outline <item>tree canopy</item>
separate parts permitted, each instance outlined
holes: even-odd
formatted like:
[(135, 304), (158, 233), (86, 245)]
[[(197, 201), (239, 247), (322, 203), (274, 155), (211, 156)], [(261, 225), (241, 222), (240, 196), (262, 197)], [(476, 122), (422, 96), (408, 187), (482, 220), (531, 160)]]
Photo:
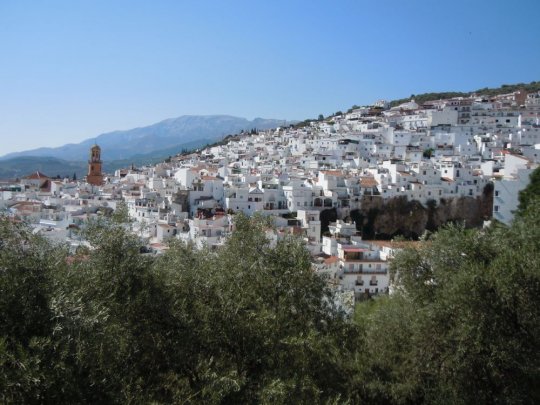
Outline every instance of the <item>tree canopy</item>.
[(537, 167), (530, 175), (530, 180), (528, 185), (524, 189), (520, 191), (518, 198), (519, 198), (519, 204), (517, 214), (520, 215), (527, 211), (528, 207), (534, 202), (532, 201), (537, 201), (540, 197), (540, 167)]
[(164, 255), (141, 254), (141, 241), (129, 231), (122, 205), (116, 215), (89, 223), (84, 234), (92, 247), (71, 255), (65, 246), (52, 244), (23, 225), (5, 217), (0, 222), (0, 403), (155, 403), (368, 403), (391, 404), (434, 403), (539, 403), (540, 348), (540, 205), (537, 201), (529, 205), (510, 227), (495, 226), (486, 230), (469, 230), (452, 225), (431, 236), (418, 246), (399, 253), (392, 264), (394, 294), (359, 304), (354, 319), (345, 315), (325, 280), (313, 273), (309, 256), (301, 241), (291, 237), (273, 243), (266, 237), (270, 224), (262, 218), (236, 215), (235, 231), (220, 250), (197, 249), (174, 240)]
[(514, 92), (519, 90), (523, 90), (529, 93), (540, 91), (540, 81), (534, 81), (529, 83), (505, 84), (496, 88), (484, 88), (469, 92), (440, 92), (424, 93), (416, 95), (412, 94), (409, 98), (398, 99), (390, 102), (390, 108), (408, 102), (412, 98), (420, 105), (428, 101), (458, 97), (468, 97), (474, 94), (480, 96), (492, 97), (493, 96)]
[(390, 403), (539, 403), (540, 391), (537, 382), (540, 377), (540, 251), (540, 205), (537, 200), (521, 218), (517, 219), (511, 228), (496, 226), (487, 230), (467, 230), (460, 226), (450, 226), (434, 235), (419, 248), (404, 250), (392, 264), (394, 284), (397, 292), (371, 312), (369, 322), (362, 322), (367, 328), (367, 367), (363, 369), (365, 385), (365, 395), (370, 398), (383, 398)]
[(237, 216), (235, 232), (222, 249), (197, 251), (185, 244), (173, 242), (164, 256), (140, 255), (140, 240), (131, 234), (119, 216), (90, 223), (85, 234), (92, 247), (84, 256), (68, 257), (66, 248), (52, 246), (44, 239), (29, 232), (24, 226), (5, 219), (1, 221), (2, 239), (0, 262), (0, 310), (3, 315), (0, 332), (0, 401), (4, 403), (148, 403), (247, 403), (326, 402), (340, 397), (346, 390), (347, 359), (355, 349), (356, 326), (348, 321), (336, 304), (324, 281), (311, 271), (310, 257), (299, 240), (289, 238), (272, 245), (265, 237), (266, 221)]

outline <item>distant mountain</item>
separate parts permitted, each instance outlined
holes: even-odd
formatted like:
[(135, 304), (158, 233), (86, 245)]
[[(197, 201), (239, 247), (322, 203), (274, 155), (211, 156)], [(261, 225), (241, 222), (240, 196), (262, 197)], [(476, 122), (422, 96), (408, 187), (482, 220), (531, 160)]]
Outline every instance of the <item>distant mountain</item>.
[(179, 152), (184, 148), (201, 146), (219, 140), (228, 134), (236, 134), (243, 130), (249, 130), (255, 128), (263, 130), (294, 123), (282, 120), (257, 118), (251, 121), (244, 118), (224, 115), (211, 115), (209, 116), (184, 116), (165, 120), (149, 126), (127, 130), (105, 133), (77, 144), (67, 144), (61, 147), (51, 148), (46, 147), (26, 151), (11, 153), (0, 158), (2, 160), (25, 156), (42, 157), (51, 157), (78, 162), (85, 161), (88, 157), (89, 149), (94, 142), (100, 145), (104, 162), (131, 158), (142, 155), (149, 155), (155, 152), (162, 152), (168, 150), (171, 155)]
[[(44, 157), (23, 156), (0, 160), (0, 179), (4, 180), (20, 178), (28, 175), (36, 171), (39, 171), (52, 178), (59, 176), (62, 178), (67, 177), (71, 178), (75, 173), (78, 179), (82, 179), (87, 173), (88, 169), (88, 165), (87, 161), (71, 161), (50, 157)], [(134, 164), (135, 166), (152, 165), (163, 161), (168, 157), (176, 154), (181, 148), (171, 148), (144, 154), (135, 155), (128, 159), (105, 161), (103, 165), (103, 169), (105, 173), (112, 173), (117, 169), (128, 167)], [(195, 144), (185, 143), (185, 149), (196, 148), (199, 144)]]
[(0, 161), (0, 179), (12, 179), (21, 178), (34, 172), (39, 171), (50, 177), (55, 177), (59, 175), (62, 177), (72, 177), (74, 173), (80, 178), (86, 174), (87, 166), (84, 162), (72, 162), (50, 157), (19, 157)]

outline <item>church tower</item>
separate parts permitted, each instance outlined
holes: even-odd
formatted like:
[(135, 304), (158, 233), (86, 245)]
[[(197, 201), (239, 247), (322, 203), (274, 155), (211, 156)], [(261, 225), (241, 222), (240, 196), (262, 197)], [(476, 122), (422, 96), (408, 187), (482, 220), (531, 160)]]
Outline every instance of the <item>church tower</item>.
[(99, 186), (103, 184), (102, 164), (101, 157), (101, 148), (96, 144), (90, 149), (90, 158), (88, 162), (88, 174), (86, 179), (87, 183), (94, 185)]

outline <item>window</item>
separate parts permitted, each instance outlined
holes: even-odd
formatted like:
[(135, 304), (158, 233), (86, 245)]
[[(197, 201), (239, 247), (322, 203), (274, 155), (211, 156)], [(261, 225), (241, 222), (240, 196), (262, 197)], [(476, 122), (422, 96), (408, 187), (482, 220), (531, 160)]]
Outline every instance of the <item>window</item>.
[(499, 208), (496, 204), (494, 207), (494, 211), (497, 212), (499, 211)]

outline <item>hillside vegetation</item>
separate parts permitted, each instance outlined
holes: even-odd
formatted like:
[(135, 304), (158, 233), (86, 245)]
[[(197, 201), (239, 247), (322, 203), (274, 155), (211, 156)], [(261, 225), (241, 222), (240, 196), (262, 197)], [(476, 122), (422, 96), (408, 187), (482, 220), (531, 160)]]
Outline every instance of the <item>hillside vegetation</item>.
[(420, 105), (428, 101), (431, 101), (456, 97), (468, 97), (472, 95), (491, 97), (493, 96), (510, 93), (515, 91), (522, 90), (528, 93), (531, 93), (540, 91), (540, 81), (535, 81), (528, 83), (506, 84), (496, 88), (483, 88), (469, 92), (433, 92), (414, 95), (414, 94), (407, 98), (398, 99), (390, 102), (390, 106), (393, 107), (407, 102), (413, 99)]
[(3, 217), (0, 226), (0, 402), (49, 404), (198, 403), (220, 404), (359, 403), (392, 404), (442, 403), (531, 404), (540, 402), (540, 258), (540, 203), (530, 203), (511, 228), (494, 226), (487, 230), (468, 230), (458, 226), (448, 226), (417, 248), (403, 251), (392, 263), (395, 294), (359, 305), (353, 320), (344, 315), (324, 280), (311, 271), (310, 258), (301, 241), (291, 238), (270, 245), (264, 234), (269, 224), (262, 218), (235, 217), (237, 229), (219, 251), (198, 251), (180, 243), (172, 243), (168, 252), (160, 257), (140, 254), (141, 242), (127, 230), (125, 208), (88, 226), (85, 234), (94, 249), (81, 249), (76, 256), (69, 256), (65, 246), (54, 246), (19, 223)]

